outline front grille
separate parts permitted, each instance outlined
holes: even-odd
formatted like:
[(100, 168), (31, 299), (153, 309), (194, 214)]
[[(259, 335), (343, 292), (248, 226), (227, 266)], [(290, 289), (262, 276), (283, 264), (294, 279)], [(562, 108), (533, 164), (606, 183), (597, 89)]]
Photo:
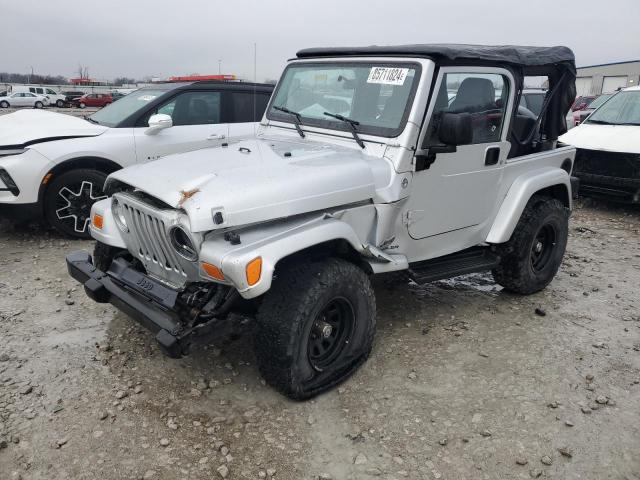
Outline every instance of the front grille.
[(584, 149), (578, 149), (576, 153), (574, 168), (574, 172), (579, 178), (581, 174), (599, 175), (603, 176), (632, 179), (636, 179), (640, 178), (640, 155), (629, 153), (610, 152)]
[(126, 194), (116, 194), (115, 196), (120, 204), (129, 230), (123, 235), (129, 251), (137, 257), (143, 264), (148, 274), (174, 286), (181, 286), (187, 281), (189, 265), (185, 267), (185, 260), (180, 259), (175, 250), (171, 247), (168, 234), (170, 229), (177, 223), (178, 212), (171, 210), (166, 211), (153, 208)]

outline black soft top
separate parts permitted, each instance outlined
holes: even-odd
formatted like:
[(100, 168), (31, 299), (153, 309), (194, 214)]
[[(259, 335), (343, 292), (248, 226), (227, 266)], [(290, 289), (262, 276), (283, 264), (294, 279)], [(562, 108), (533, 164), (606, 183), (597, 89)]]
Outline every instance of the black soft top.
[(299, 58), (354, 56), (402, 56), (425, 57), (448, 63), (470, 62), (475, 63), (506, 64), (521, 68), (551, 66), (564, 67), (575, 74), (575, 56), (570, 48), (562, 46), (545, 47), (531, 46), (519, 46), (507, 45), (503, 46), (460, 44), (414, 44), (410, 45), (382, 46), (309, 48), (301, 50), (296, 54)]

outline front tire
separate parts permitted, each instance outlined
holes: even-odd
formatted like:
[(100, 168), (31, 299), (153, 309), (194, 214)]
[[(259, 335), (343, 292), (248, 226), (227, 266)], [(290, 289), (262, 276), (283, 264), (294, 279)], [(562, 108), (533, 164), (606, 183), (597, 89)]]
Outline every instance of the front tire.
[(545, 288), (552, 280), (560, 267), (567, 244), (569, 211), (559, 200), (550, 197), (534, 196), (526, 206), (510, 240), (495, 249), (501, 258), (501, 263), (492, 273), (495, 281), (509, 291), (521, 294), (532, 294)]
[(43, 107), (43, 103), (39, 101), (36, 101), (34, 105), (34, 108), (38, 109), (42, 109)]
[(63, 234), (74, 238), (87, 239), (91, 238), (88, 228), (90, 217), (91, 206), (98, 200), (106, 198), (103, 192), (104, 183), (107, 175), (100, 171), (89, 169), (79, 169), (70, 171), (55, 177), (47, 189), (44, 196), (44, 209), (45, 217), (51, 226)]
[(349, 377), (368, 357), (371, 351), (374, 337), (376, 308), (374, 294), (368, 277), (362, 269), (344, 260), (330, 258), (319, 262), (307, 262), (283, 267), (279, 267), (271, 289), (262, 302), (257, 318), (258, 325), (255, 342), (256, 354), (260, 371), (266, 382), (283, 394), (295, 400), (308, 399), (329, 389)]
[(1, 102), (0, 103), (0, 108), (9, 108), (10, 105), (9, 104), (7, 101), (3, 101)]
[(103, 272), (107, 272), (110, 266), (116, 255), (121, 254), (124, 252), (126, 253), (126, 250), (108, 245), (101, 242), (97, 241), (94, 248), (93, 257), (93, 264), (95, 267)]
[(65, 104), (63, 100), (57, 100), (56, 105), (59, 108), (63, 108)]

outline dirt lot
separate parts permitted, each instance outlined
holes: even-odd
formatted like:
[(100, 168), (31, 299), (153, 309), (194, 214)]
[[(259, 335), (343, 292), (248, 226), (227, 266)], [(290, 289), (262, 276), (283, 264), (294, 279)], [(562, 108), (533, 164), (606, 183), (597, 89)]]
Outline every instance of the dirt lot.
[(249, 335), (196, 352), (183, 360), (162, 357), (151, 335), (111, 307), (92, 303), (66, 274), (63, 258), (71, 250), (92, 247), (90, 242), (68, 241), (39, 228), (0, 224), (0, 479), (203, 479), (207, 478), (346, 479), (511, 479), (536, 477), (562, 479), (640, 479), (640, 211), (603, 205), (579, 205), (572, 219), (569, 247), (561, 272), (546, 291), (527, 298), (502, 293), (488, 275), (468, 276), (423, 287), (377, 283), (379, 332), (372, 357), (357, 374), (338, 389), (303, 404), (288, 401), (263, 384), (255, 366)]

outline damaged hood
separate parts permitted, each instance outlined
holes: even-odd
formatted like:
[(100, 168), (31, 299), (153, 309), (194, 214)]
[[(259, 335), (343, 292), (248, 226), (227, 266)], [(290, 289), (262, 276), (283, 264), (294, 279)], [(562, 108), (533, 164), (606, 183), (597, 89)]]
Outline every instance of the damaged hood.
[(632, 125), (604, 125), (584, 123), (570, 130), (558, 139), (564, 143), (569, 144), (581, 149), (596, 150), (615, 152), (640, 154), (640, 126)]
[(106, 131), (109, 127), (93, 124), (83, 118), (37, 109), (23, 109), (10, 114), (0, 116), (0, 147), (23, 147), (36, 143), (53, 139), (72, 138), (92, 136), (96, 136)]
[[(156, 161), (123, 169), (110, 175), (108, 182), (121, 181), (163, 201), (173, 207), (183, 209), (189, 216), (192, 231), (197, 232), (243, 225), (275, 219), (371, 199), (374, 195), (377, 184), (388, 182), (392, 168), (386, 159), (368, 155), (362, 151), (305, 140), (297, 141), (259, 138), (232, 143), (225, 147), (210, 148), (168, 156)], [(214, 223), (213, 217), (218, 211), (222, 217), (222, 223)]]

